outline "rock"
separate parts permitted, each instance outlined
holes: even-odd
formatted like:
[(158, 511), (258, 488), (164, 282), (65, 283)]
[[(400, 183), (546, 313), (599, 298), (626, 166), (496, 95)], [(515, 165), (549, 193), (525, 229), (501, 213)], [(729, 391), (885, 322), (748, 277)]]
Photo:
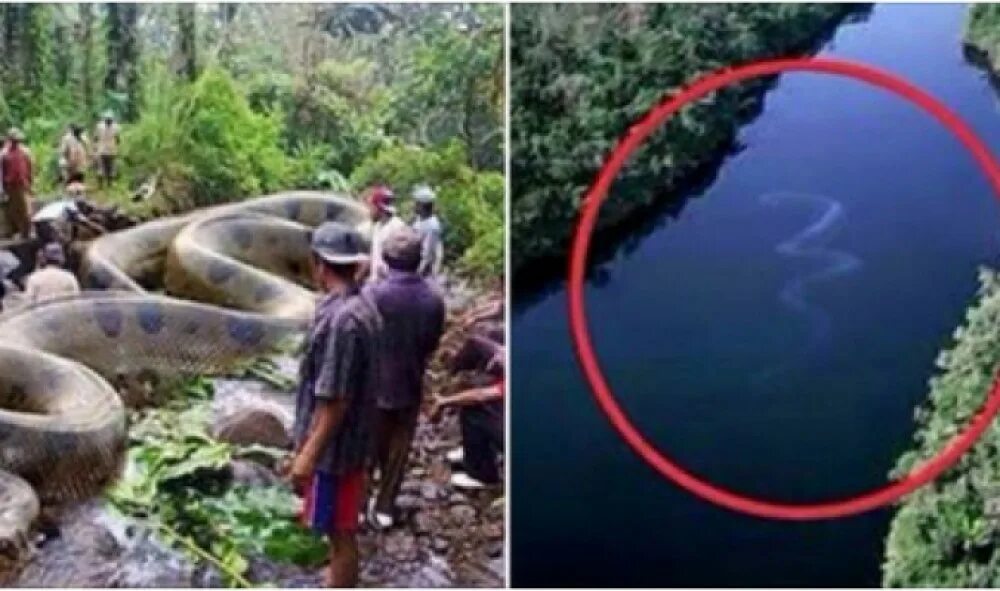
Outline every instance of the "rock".
[(500, 557), (503, 555), (504, 547), (502, 543), (491, 543), (487, 548), (487, 553), (489, 557), (495, 559)]
[(446, 492), (442, 486), (434, 482), (424, 482), (421, 486), (421, 496), (428, 501), (432, 501), (444, 498)]
[(224, 415), (217, 418), (212, 427), (212, 436), (221, 441), (239, 445), (249, 445), (258, 444), (272, 447), (285, 448), (291, 447), (292, 441), (291, 437), (280, 417), (270, 409), (259, 407), (253, 407), (240, 409), (230, 414)]
[(431, 480), (442, 485), (450, 481), (451, 471), (446, 463), (440, 460), (436, 460), (430, 464), (429, 476)]
[(235, 459), (230, 462), (230, 467), (234, 483), (243, 484), (250, 486), (263, 486), (276, 485), (280, 484), (281, 480), (275, 472), (255, 462), (246, 460)]
[(386, 537), (384, 547), (386, 554), (395, 560), (408, 562), (416, 559), (418, 555), (418, 550), (414, 536), (404, 531), (396, 531)]
[(405, 511), (422, 508), (426, 506), (426, 502), (419, 496), (407, 493), (397, 496), (396, 504), (399, 509)]
[(466, 503), (468, 499), (465, 495), (459, 492), (453, 492), (449, 497), (449, 504), (454, 505)]
[(445, 538), (439, 537), (434, 537), (431, 542), (431, 547), (434, 552), (441, 554), (447, 552), (450, 547), (450, 543)]
[(461, 504), (451, 507), (449, 512), (452, 518), (459, 524), (467, 524), (473, 522), (476, 518), (476, 511), (472, 506), (465, 504)]
[(483, 534), (487, 539), (494, 540), (499, 540), (503, 538), (504, 534), (504, 529), (502, 523), (491, 522), (484, 525), (483, 528)]
[(413, 528), (416, 533), (421, 534), (429, 533), (433, 530), (434, 520), (430, 513), (425, 511), (420, 511), (413, 516)]

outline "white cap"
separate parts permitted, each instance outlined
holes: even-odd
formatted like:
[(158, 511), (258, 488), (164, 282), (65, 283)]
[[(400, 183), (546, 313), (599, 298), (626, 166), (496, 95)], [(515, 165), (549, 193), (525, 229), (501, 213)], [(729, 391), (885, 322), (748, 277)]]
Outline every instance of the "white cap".
[(423, 203), (431, 203), (435, 201), (436, 196), (433, 190), (427, 184), (420, 184), (413, 188), (412, 195), (415, 201)]

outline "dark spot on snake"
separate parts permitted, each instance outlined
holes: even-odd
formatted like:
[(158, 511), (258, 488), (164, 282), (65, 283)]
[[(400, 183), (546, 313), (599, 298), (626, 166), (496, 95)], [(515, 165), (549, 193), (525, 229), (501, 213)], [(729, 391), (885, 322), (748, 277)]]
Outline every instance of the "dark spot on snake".
[(183, 328), (183, 333), (190, 335), (196, 334), (199, 328), (199, 322), (192, 320), (186, 323)]
[(253, 240), (253, 233), (249, 228), (242, 224), (237, 222), (232, 225), (230, 229), (230, 237), (240, 248), (245, 249), (249, 248), (252, 244)]
[(291, 259), (286, 262), (289, 273), (293, 276), (298, 276), (302, 271), (302, 266), (299, 260)]
[(245, 346), (254, 346), (259, 344), (263, 338), (264, 334), (264, 328), (261, 322), (255, 319), (235, 317), (237, 318), (230, 318), (227, 322), (227, 328), (230, 336), (238, 343)]
[(301, 202), (294, 200), (285, 203), (285, 207), (286, 213), (289, 219), (296, 220), (298, 219), (301, 212)]
[(9, 391), (8, 398), (5, 405), (14, 410), (24, 410), (26, 399), (27, 399), (26, 388), (21, 384), (12, 384)]
[(211, 281), (216, 284), (219, 284), (224, 282), (231, 278), (236, 272), (236, 267), (228, 262), (216, 260), (210, 263), (208, 270), (208, 276)]
[(100, 268), (95, 268), (90, 270), (87, 276), (87, 282), (91, 287), (99, 289), (106, 289), (110, 287), (112, 283), (112, 276), (106, 269)]
[(254, 295), (255, 302), (260, 303), (272, 300), (280, 294), (280, 290), (272, 284), (267, 283), (261, 285), (255, 290)]
[(163, 312), (162, 306), (157, 302), (146, 302), (138, 304), (137, 315), (140, 326), (146, 334), (156, 334), (161, 331), (164, 325)]
[(325, 219), (330, 220), (338, 218), (341, 212), (341, 208), (339, 204), (333, 203), (327, 203), (325, 209)]
[(96, 302), (94, 305), (94, 315), (97, 323), (106, 336), (111, 337), (116, 337), (121, 334), (124, 317), (122, 312), (115, 304), (106, 302)]

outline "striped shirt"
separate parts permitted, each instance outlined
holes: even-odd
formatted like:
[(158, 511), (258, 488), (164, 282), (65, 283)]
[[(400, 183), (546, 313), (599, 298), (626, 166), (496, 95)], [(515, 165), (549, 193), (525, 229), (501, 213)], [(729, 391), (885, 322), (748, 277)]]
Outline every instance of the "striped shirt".
[(373, 304), (355, 289), (346, 295), (328, 295), (319, 303), (306, 345), (306, 351), (300, 369), (300, 384), (296, 399), (295, 442), (298, 449), (308, 435), (317, 401), (344, 401), (347, 406), (341, 421), (322, 450), (317, 462), (317, 471), (335, 474), (344, 474), (367, 466), (373, 450), (373, 419), (379, 364), (378, 352), (381, 320)]

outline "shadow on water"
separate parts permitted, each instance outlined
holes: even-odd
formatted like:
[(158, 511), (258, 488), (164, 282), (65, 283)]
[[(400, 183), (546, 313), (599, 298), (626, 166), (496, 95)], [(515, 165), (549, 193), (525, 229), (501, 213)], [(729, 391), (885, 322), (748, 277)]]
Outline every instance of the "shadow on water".
[[(737, 122), (725, 146), (694, 169), (680, 185), (672, 188), (665, 187), (662, 179), (649, 175), (615, 180), (608, 199), (624, 199), (631, 194), (652, 191), (654, 196), (651, 204), (634, 209), (621, 221), (596, 233), (591, 242), (586, 282), (599, 287), (611, 281), (611, 264), (620, 256), (629, 256), (650, 235), (680, 217), (688, 202), (703, 195), (715, 182), (722, 167), (728, 159), (741, 153), (746, 148), (738, 139), (739, 129), (765, 112), (768, 92), (777, 86), (781, 76), (769, 76), (747, 84), (752, 100), (748, 101), (749, 107), (737, 115)], [(534, 260), (516, 271), (512, 277), (513, 314), (530, 307), (563, 288), (568, 262), (569, 244), (565, 255)], [(804, 50), (796, 53), (803, 56), (812, 56), (832, 40), (841, 26), (862, 23), (870, 18), (874, 4), (859, 4), (852, 11), (830, 26), (823, 36), (815, 40)]]

